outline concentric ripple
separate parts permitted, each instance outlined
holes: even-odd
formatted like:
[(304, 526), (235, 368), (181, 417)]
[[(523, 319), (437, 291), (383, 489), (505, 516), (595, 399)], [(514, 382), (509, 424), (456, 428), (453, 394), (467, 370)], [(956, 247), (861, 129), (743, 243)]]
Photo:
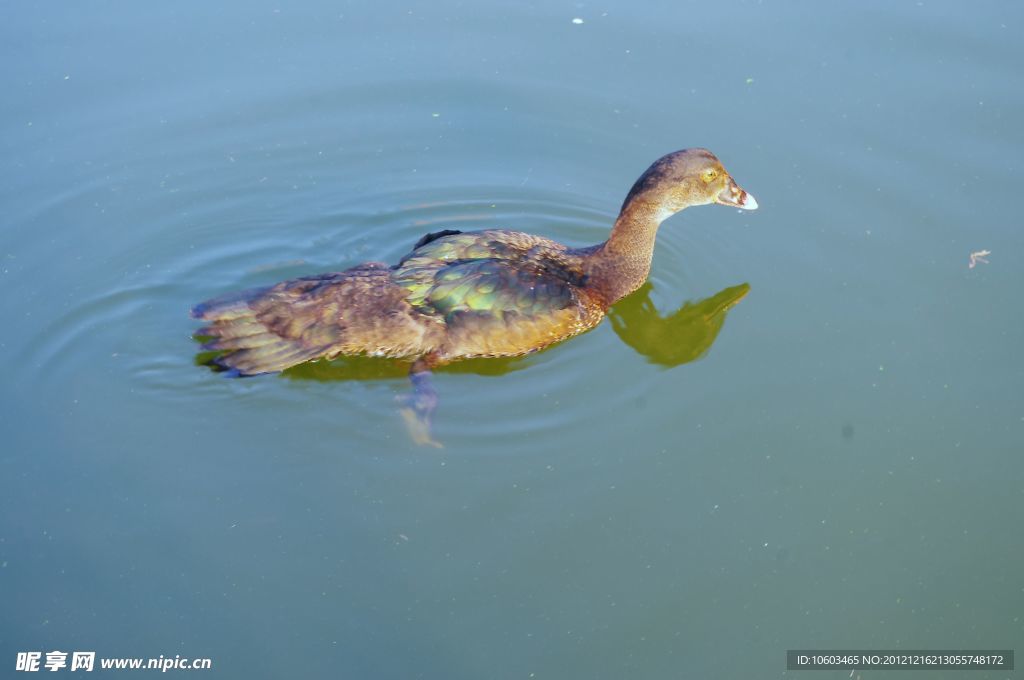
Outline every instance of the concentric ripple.
[[(230, 381), (198, 365), (189, 307), (219, 294), (371, 261), (395, 262), (429, 230), (502, 228), (542, 234), (571, 245), (589, 245), (605, 239), (634, 171), (609, 188), (595, 161), (606, 164), (617, 139), (593, 150), (595, 163), (552, 156), (551, 140), (588, 137), (588, 129), (547, 120), (536, 83), (506, 86), (492, 99), (479, 96), (489, 86), (451, 88), (447, 106), (430, 105), (430, 86), (404, 82), (402, 98), (393, 97), (393, 84), (356, 83), (314, 95), (289, 91), (287, 84), (252, 94), (242, 113), (229, 109), (200, 118), (159, 119), (162, 147), (125, 155), (131, 136), (148, 131), (158, 111), (138, 110), (138, 130), (128, 126), (95, 157), (78, 167), (79, 178), (65, 190), (33, 203), (32, 213), (21, 214), (11, 249), (29, 260), (43, 258), (53, 246), (83, 253), (66, 275), (81, 286), (55, 282), (46, 294), (23, 276), (25, 293), (54, 301), (9, 347), (17, 355), (22, 379), (59, 389), (86, 369), (102, 372), (120, 391), (161, 404), (201, 403), (214, 413), (230, 405), (287, 420), (297, 413), (338, 436), (375, 445), (405, 440), (393, 399), (409, 388), (402, 363), (371, 360), (319, 362), (275, 376)], [(441, 400), (435, 427), (447, 444), (502, 451), (502, 442), (573, 430), (638, 400), (660, 376), (603, 324), (591, 332), (536, 355), (513, 360), (467, 362), (440, 370), (435, 381)], [(677, 216), (662, 231), (652, 277), (657, 303), (674, 309), (687, 298), (711, 294), (692, 282), (715, 265), (716, 249), (702, 255), (694, 246), (699, 221)], [(528, 123), (535, 132), (521, 147), (499, 146), (477, 122), (486, 118)], [(378, 133), (332, 142), (337, 119), (372, 121)], [(50, 245), (31, 238), (34, 225), (44, 225), (54, 236)], [(607, 390), (608, 366), (630, 377)], [(101, 114), (73, 123), (91, 135)], [(592, 109), (606, 109), (601, 92), (590, 92)], [(493, 159), (481, 160), (480, 148), (493, 146)], [(402, 107), (419, 94), (425, 105)], [(530, 105), (512, 115), (518, 101)]]

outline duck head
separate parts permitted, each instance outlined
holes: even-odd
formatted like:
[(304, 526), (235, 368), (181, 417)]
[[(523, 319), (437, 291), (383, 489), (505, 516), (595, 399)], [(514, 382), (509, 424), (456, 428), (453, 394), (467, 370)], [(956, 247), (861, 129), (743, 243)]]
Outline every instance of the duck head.
[(756, 200), (736, 183), (716, 156), (706, 149), (692, 148), (669, 153), (656, 161), (638, 178), (625, 200), (622, 208), (623, 212), (632, 204), (640, 204), (655, 213), (661, 220), (688, 207), (715, 203), (751, 211), (758, 207)]

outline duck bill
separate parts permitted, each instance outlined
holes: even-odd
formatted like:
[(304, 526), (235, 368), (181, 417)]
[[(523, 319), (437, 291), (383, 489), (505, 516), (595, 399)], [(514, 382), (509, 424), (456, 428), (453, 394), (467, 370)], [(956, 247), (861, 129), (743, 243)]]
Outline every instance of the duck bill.
[(757, 210), (758, 204), (753, 196), (738, 186), (732, 178), (730, 177), (726, 186), (716, 197), (715, 202), (719, 204), (746, 210)]

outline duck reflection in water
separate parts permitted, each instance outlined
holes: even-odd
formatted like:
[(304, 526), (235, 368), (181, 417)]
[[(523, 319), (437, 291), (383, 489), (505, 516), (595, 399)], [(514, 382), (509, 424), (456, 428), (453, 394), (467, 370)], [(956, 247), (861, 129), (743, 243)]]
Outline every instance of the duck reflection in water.
[(707, 353), (717, 337), (728, 311), (747, 295), (751, 287), (746, 283), (724, 289), (715, 295), (695, 302), (687, 302), (667, 317), (661, 317), (650, 298), (653, 286), (649, 281), (636, 292), (611, 308), (607, 315), (615, 332), (620, 339), (652, 363), (667, 367), (673, 367), (699, 359)]

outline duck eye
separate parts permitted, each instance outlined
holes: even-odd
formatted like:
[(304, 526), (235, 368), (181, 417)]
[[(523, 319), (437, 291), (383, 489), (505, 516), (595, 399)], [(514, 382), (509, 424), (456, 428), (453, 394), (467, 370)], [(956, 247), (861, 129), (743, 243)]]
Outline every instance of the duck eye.
[(717, 170), (711, 169), (706, 169), (702, 174), (702, 179), (705, 183), (709, 183), (717, 178), (718, 174)]

